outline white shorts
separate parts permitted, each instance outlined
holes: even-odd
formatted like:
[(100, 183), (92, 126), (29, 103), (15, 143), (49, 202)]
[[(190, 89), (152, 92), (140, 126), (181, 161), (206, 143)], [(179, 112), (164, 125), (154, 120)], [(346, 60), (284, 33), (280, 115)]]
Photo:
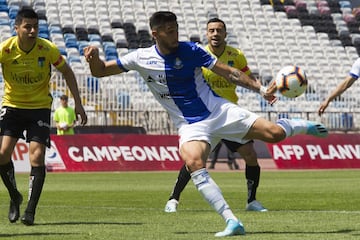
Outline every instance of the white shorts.
[(232, 103), (225, 103), (215, 111), (211, 113), (209, 117), (204, 120), (192, 124), (184, 125), (179, 128), (179, 137), (180, 135), (179, 145), (180, 147), (185, 142), (197, 140), (204, 141), (208, 142), (213, 149), (221, 139), (224, 139), (244, 144), (250, 141), (252, 139), (243, 139), (253, 124), (260, 116), (247, 110), (240, 107)]

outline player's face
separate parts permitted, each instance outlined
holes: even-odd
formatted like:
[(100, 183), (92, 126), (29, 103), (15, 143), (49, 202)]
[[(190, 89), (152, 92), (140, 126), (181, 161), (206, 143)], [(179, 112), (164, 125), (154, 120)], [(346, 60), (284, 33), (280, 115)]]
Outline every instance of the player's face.
[(218, 47), (223, 45), (224, 43), (225, 45), (226, 31), (224, 25), (220, 22), (212, 22), (207, 25), (207, 38), (209, 45), (211, 45), (213, 47)]
[(36, 39), (38, 35), (38, 21), (39, 20), (35, 19), (24, 18), (21, 23), (20, 25), (16, 25), (15, 28), (16, 31), (19, 38), (22, 42), (26, 42), (30, 43), (34, 41), (36, 41)]
[(156, 43), (160, 50), (162, 54), (168, 54), (176, 51), (179, 43), (178, 40), (178, 26), (177, 22), (166, 23), (165, 25), (160, 27), (153, 31), (153, 36), (156, 42)]

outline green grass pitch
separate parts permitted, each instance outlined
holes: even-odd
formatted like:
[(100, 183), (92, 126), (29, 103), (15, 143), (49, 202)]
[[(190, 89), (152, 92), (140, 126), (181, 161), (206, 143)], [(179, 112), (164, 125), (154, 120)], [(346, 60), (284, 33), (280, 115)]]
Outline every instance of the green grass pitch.
[[(172, 239), (215, 239), (214, 234), (225, 229), (225, 224), (221, 217), (210, 208), (190, 182), (183, 193), (177, 214), (163, 213), (164, 206), (177, 176), (177, 172), (121, 172), (119, 173), (48, 173), (42, 197), (40, 200), (34, 226), (25, 226), (19, 222), (12, 224), (7, 219), (9, 198), (4, 186), (0, 186), (0, 239), (40, 239), (55, 240), (64, 239), (69, 240), (102, 239), (106, 240), (133, 239), (165, 240)], [(360, 170), (304, 171), (263, 171), (257, 197), (270, 212), (264, 213), (244, 212), (246, 197), (246, 184), (243, 170), (228, 172), (209, 172), (221, 188), (226, 199), (234, 212), (244, 223), (248, 235), (232, 237), (231, 239), (263, 240), (274, 239), (278, 240), (285, 239), (313, 239), (319, 240), (360, 239)], [(26, 199), (28, 174), (16, 174), (18, 187)], [(26, 204), (22, 204), (20, 212), (23, 212)]]

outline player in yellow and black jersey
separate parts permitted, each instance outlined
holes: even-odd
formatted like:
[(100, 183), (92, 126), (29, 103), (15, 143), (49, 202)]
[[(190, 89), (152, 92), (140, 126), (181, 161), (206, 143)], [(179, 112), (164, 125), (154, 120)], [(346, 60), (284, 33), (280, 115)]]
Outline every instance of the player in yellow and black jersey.
[[(37, 205), (41, 194), (46, 174), (45, 163), (45, 149), (50, 146), (50, 121), (52, 97), (49, 91), (49, 84), (52, 66), (62, 73), (68, 87), (75, 101), (75, 111), (81, 118), (81, 124), (86, 124), (87, 118), (80, 97), (76, 80), (72, 70), (61, 55), (57, 47), (49, 41), (38, 37), (39, 27), (39, 17), (33, 9), (27, 7), (19, 10), (15, 20), (15, 26), (16, 36), (9, 38), (0, 44), (0, 61), (2, 68), (5, 85), (0, 118), (1, 127), (0, 132), (1, 137), (0, 158), (0, 175), (10, 195), (9, 222), (16, 222), (20, 216), (20, 208), (23, 198), (16, 186), (14, 167), (11, 155), (19, 138), (24, 138), (29, 144), (29, 157), (31, 166), (28, 203), (21, 221), (26, 225), (33, 225)], [(22, 134), (26, 131), (26, 137)]]

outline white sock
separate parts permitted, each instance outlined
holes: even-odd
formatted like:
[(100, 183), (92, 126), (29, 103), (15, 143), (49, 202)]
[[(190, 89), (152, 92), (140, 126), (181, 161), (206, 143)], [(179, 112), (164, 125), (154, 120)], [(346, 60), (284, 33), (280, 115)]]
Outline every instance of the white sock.
[(229, 219), (238, 220), (231, 210), (229, 206), (223, 197), (222, 193), (220, 189), (210, 176), (206, 169), (202, 168), (190, 174), (193, 182), (198, 190), (206, 201), (210, 204), (210, 206), (214, 208), (216, 212), (222, 216), (225, 221)]
[(277, 120), (276, 124), (283, 128), (286, 134), (286, 137), (302, 134), (306, 134), (306, 133), (308, 129), (307, 121), (306, 120), (298, 119), (292, 119), (282, 118)]

